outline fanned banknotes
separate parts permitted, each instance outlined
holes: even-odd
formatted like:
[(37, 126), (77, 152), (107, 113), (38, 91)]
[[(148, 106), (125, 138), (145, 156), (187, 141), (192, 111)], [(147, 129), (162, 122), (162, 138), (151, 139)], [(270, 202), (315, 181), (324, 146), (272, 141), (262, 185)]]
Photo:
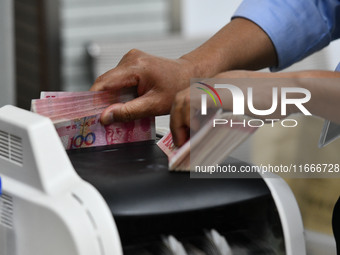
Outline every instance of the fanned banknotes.
[(141, 119), (129, 122), (116, 122), (112, 124), (104, 126), (100, 123), (100, 115), (105, 108), (114, 103), (123, 103), (133, 99), (135, 96), (135, 90), (127, 89), (120, 92), (103, 91), (99, 92), (86, 91), (82, 92), (41, 92), (41, 98), (32, 100), (31, 109), (34, 112), (50, 118), (54, 124), (64, 146), (66, 150), (73, 149), (91, 147), (142, 141), (151, 140), (155, 139), (155, 121), (154, 117)]
[(217, 125), (213, 128), (213, 120), (215, 119), (228, 120), (229, 123), (242, 123), (247, 121), (250, 118), (246, 116), (236, 116), (229, 113), (224, 113), (219, 111), (208, 121), (180, 148), (176, 148), (173, 142), (171, 131), (165, 135), (157, 144), (169, 158), (169, 170), (187, 171), (192, 170), (197, 166), (209, 166), (221, 163), (232, 151), (248, 137), (258, 129), (255, 127), (236, 125), (231, 126), (229, 125)]

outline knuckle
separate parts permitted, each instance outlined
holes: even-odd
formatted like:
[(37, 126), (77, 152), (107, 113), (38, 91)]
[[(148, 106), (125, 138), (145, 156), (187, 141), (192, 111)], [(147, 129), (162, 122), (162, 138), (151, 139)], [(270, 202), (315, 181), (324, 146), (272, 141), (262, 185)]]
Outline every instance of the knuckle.
[(141, 51), (137, 49), (134, 48), (134, 49), (129, 50), (123, 57), (123, 59), (128, 59), (126, 60), (131, 59), (129, 60), (134, 59), (140, 58), (138, 57), (141, 55)]
[(176, 104), (180, 106), (183, 106), (190, 105), (190, 94), (185, 91), (180, 91), (180, 92), (176, 94), (175, 99)]
[(148, 60), (147, 54), (137, 49), (132, 49), (124, 55), (122, 59), (121, 63), (126, 63), (124, 64), (140, 67), (142, 67), (147, 65), (147, 58)]
[(176, 94), (175, 97), (175, 103), (178, 103), (182, 101), (182, 95), (180, 92)]
[(135, 48), (134, 48), (130, 50), (129, 50), (126, 55), (128, 56), (132, 56), (139, 55), (139, 54), (141, 51)]
[(103, 82), (105, 79), (105, 75), (103, 74), (99, 76), (98, 76), (95, 81), (95, 84)]

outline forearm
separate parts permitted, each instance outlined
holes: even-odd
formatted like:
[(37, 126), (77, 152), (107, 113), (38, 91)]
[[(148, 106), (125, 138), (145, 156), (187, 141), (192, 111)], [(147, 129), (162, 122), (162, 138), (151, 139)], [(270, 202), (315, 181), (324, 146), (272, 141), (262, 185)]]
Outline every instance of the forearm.
[[(316, 70), (308, 70), (306, 71), (274, 73), (252, 72), (231, 72), (234, 73), (241, 73), (235, 78), (254, 78), (254, 82), (258, 78), (272, 79), (272, 87), (298, 87), (307, 89), (311, 94), (311, 99), (306, 103), (304, 105), (310, 113), (323, 118), (340, 124), (340, 72)], [(300, 113), (300, 111), (295, 105), (288, 105), (287, 108), (288, 114)], [(288, 98), (300, 97), (301, 95), (289, 94)], [(260, 101), (265, 101), (269, 98), (260, 98)], [(265, 95), (265, 91), (263, 91), (261, 95)]]
[(229, 24), (224, 27), (210, 39), (198, 48), (180, 58), (190, 61), (193, 77), (211, 77), (219, 73), (224, 71), (240, 69), (249, 70), (256, 70), (267, 67), (277, 65), (277, 58), (275, 49), (270, 39), (262, 29), (254, 23), (246, 19), (240, 18), (234, 18)]
[[(283, 87), (292, 88), (303, 88), (308, 90), (311, 96), (310, 100), (302, 105), (312, 114), (340, 124), (340, 72), (313, 70), (308, 71), (286, 72), (273, 73), (265, 72), (239, 71), (231, 71), (218, 74), (215, 78), (225, 79), (225, 83), (229, 83), (241, 89), (245, 96), (248, 92), (248, 88), (253, 87), (253, 93), (252, 98), (255, 109), (269, 109), (272, 105), (273, 100), (272, 91), (274, 87), (278, 88), (280, 102), (281, 90)], [(217, 89), (222, 98), (223, 106), (227, 111), (232, 110), (233, 105), (233, 101), (231, 97), (231, 93), (227, 93), (224, 89)], [(301, 112), (299, 108), (293, 104), (287, 104), (287, 115)], [(300, 93), (294, 93), (288, 92), (287, 99), (291, 99), (305, 97)], [(278, 111), (274, 112), (272, 117), (277, 118), (286, 117), (281, 115), (279, 103)], [(252, 114), (248, 108), (246, 108), (246, 114)]]
[(311, 100), (305, 105), (308, 110), (314, 115), (316, 115), (328, 120), (333, 121), (340, 124), (340, 72), (324, 71), (303, 71), (295, 73), (295, 75), (297, 78), (297, 86), (305, 88), (309, 90), (311, 94)]

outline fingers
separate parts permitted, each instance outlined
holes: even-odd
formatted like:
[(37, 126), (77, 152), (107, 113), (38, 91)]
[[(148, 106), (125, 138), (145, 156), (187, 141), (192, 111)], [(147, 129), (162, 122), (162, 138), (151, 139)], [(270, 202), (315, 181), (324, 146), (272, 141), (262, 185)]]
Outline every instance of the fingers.
[(170, 126), (173, 137), (174, 144), (178, 147), (182, 146), (189, 138), (190, 134), (190, 89), (185, 89), (187, 90), (182, 91), (177, 94), (171, 110), (170, 122)]
[(136, 70), (132, 68), (125, 68), (117, 67), (109, 71), (98, 77), (93, 85), (90, 89), (90, 91), (112, 90), (118, 90), (126, 87), (137, 86), (139, 81), (139, 75), (137, 74), (137, 70)]
[(116, 122), (127, 122), (133, 120), (151, 116), (159, 115), (160, 113), (156, 111), (158, 108), (154, 106), (152, 98), (149, 96), (142, 96), (125, 103), (117, 103), (112, 105), (108, 107), (102, 112), (101, 117), (101, 124), (106, 125)]
[(93, 91), (106, 90), (110, 89), (111, 90), (117, 90), (126, 87), (136, 86), (139, 82), (141, 71), (143, 74), (143, 59), (147, 54), (137, 49), (133, 49), (126, 53), (123, 57), (117, 66), (117, 67), (110, 70), (98, 77), (93, 85), (90, 90)]

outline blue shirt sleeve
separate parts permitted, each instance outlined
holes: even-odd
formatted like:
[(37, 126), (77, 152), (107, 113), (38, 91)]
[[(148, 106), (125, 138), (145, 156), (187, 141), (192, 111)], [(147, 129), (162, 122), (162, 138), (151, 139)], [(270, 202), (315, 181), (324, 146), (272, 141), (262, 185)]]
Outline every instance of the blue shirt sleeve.
[(278, 57), (278, 66), (270, 68), (273, 72), (283, 69), (328, 45), (331, 41), (340, 37), (340, 0), (244, 0), (236, 11), (233, 17), (242, 17), (250, 20), (258, 25), (265, 31), (272, 41), (276, 50)]

